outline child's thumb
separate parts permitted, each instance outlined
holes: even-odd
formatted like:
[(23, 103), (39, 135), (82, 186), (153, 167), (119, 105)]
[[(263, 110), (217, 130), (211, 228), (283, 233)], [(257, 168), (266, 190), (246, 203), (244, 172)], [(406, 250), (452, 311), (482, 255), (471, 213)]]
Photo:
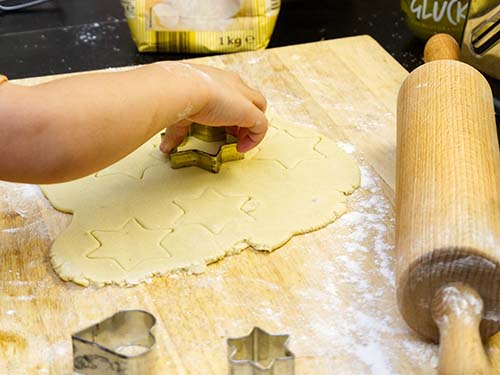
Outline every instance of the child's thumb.
[(172, 149), (176, 147), (181, 144), (188, 134), (191, 122), (184, 120), (180, 122), (171, 126), (171, 127), (167, 128), (165, 137), (162, 142), (160, 146), (160, 150), (165, 153), (170, 153)]

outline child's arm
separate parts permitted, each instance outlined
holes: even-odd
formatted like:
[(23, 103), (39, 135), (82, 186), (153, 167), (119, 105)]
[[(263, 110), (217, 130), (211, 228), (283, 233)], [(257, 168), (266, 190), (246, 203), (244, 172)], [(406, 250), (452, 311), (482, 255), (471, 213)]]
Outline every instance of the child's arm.
[(267, 121), (264, 114), (266, 102), (261, 94), (247, 87), (236, 74), (202, 66), (164, 62), (125, 72), (102, 73), (83, 75), (58, 80), (32, 87), (24, 87), (8, 83), (0, 84), (0, 180), (37, 183), (53, 183), (79, 178), (97, 171), (119, 160), (134, 150), (162, 129), (167, 128), (168, 135), (161, 147), (166, 153), (183, 139), (191, 121), (214, 126), (240, 126), (238, 149), (246, 151), (262, 141), (267, 129)]

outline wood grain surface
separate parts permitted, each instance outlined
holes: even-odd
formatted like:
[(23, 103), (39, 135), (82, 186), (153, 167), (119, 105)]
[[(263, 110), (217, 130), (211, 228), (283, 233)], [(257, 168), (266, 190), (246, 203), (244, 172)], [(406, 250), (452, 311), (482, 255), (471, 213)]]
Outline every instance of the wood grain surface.
[[(212, 265), (201, 275), (173, 274), (133, 288), (83, 288), (60, 280), (51, 268), (48, 254), (51, 242), (69, 223), (71, 216), (56, 212), (43, 197), (37, 187), (0, 183), (0, 374), (72, 374), (71, 334), (111, 315), (120, 309), (139, 308), (153, 313), (159, 320), (154, 332), (157, 339), (157, 374), (195, 374), (218, 375), (227, 373), (226, 338), (245, 335), (256, 325), (272, 333), (291, 334), (290, 347), (296, 356), (296, 373), (301, 375), (348, 374), (434, 374), (437, 366), (437, 347), (424, 342), (408, 328), (398, 313), (395, 292), (394, 211), (396, 120), (396, 101), (399, 87), (408, 73), (369, 36), (360, 36), (257, 52), (202, 58), (196, 62), (230, 69), (241, 73), (245, 80), (265, 93), (271, 108), (295, 125), (313, 128), (335, 140), (358, 160), (362, 173), (362, 186), (349, 199), (349, 212), (333, 224), (319, 231), (294, 238), (282, 248), (270, 254), (248, 250)], [(55, 78), (45, 77), (19, 81), (20, 84), (34, 84)], [(492, 351), (500, 350), (500, 343), (493, 341)]]
[(459, 47), (454, 38), (446, 34), (437, 34), (428, 41), (425, 48), (425, 64), (412, 72), (402, 85), (398, 100), (398, 139), (397, 146), (396, 237), (398, 300), (402, 314), (409, 325), (423, 336), (440, 344), (439, 374), (488, 374), (499, 373), (489, 368), (488, 359), (481, 342), (499, 331), (497, 315), (500, 311), (499, 289), (500, 281), (500, 156), (491, 90), (485, 78), (474, 67), (458, 61)]

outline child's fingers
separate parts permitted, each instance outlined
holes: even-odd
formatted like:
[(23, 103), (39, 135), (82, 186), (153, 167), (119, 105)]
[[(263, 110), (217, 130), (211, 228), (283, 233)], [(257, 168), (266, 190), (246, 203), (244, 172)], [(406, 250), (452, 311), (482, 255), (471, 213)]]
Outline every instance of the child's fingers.
[(183, 120), (167, 129), (166, 135), (160, 146), (160, 150), (165, 153), (170, 153), (171, 150), (181, 144), (184, 139), (188, 134), (191, 122), (187, 120)]
[(246, 96), (250, 99), (255, 106), (263, 112), (265, 112), (267, 108), (267, 101), (265, 97), (259, 92), (246, 85), (245, 86), (245, 92)]
[(226, 129), (226, 133), (234, 136), (238, 136), (239, 131), (239, 127), (237, 126), (226, 126), (225, 129)]
[(238, 135), (238, 145), (237, 147), (238, 151), (243, 153), (248, 151), (253, 148), (263, 140), (268, 128), (268, 122), (263, 112), (253, 105), (251, 110), (249, 110), (241, 123), (239, 124), (240, 128)]

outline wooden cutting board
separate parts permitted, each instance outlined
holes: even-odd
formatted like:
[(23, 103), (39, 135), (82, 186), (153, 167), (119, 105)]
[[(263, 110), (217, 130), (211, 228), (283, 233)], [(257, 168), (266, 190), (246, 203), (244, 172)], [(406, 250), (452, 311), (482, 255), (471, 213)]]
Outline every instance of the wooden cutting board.
[[(273, 333), (291, 334), (290, 347), (296, 356), (296, 373), (301, 375), (344, 374), (431, 374), (436, 372), (437, 347), (423, 342), (408, 329), (398, 313), (395, 296), (394, 260), (395, 114), (398, 89), (408, 73), (369, 36), (348, 38), (262, 51), (197, 59), (197, 62), (238, 71), (249, 84), (261, 90), (269, 100), (270, 107), (294, 124), (316, 129), (335, 140), (358, 160), (362, 173), (362, 187), (349, 198), (350, 211), (335, 223), (319, 231), (294, 238), (280, 249), (270, 254), (248, 250), (212, 265), (201, 275), (173, 274), (130, 289), (114, 287), (85, 288), (61, 281), (51, 268), (48, 255), (51, 242), (69, 223), (71, 216), (55, 212), (35, 186), (0, 183), (0, 374), (72, 374), (71, 334), (100, 321), (121, 309), (135, 308), (147, 310), (159, 318), (155, 332), (160, 360), (156, 364), (158, 374), (194, 374), (219, 375), (227, 373), (226, 338), (244, 335), (257, 325)], [(58, 77), (41, 77), (17, 81), (29, 85), (47, 81)], [(500, 349), (500, 337), (493, 345)]]

